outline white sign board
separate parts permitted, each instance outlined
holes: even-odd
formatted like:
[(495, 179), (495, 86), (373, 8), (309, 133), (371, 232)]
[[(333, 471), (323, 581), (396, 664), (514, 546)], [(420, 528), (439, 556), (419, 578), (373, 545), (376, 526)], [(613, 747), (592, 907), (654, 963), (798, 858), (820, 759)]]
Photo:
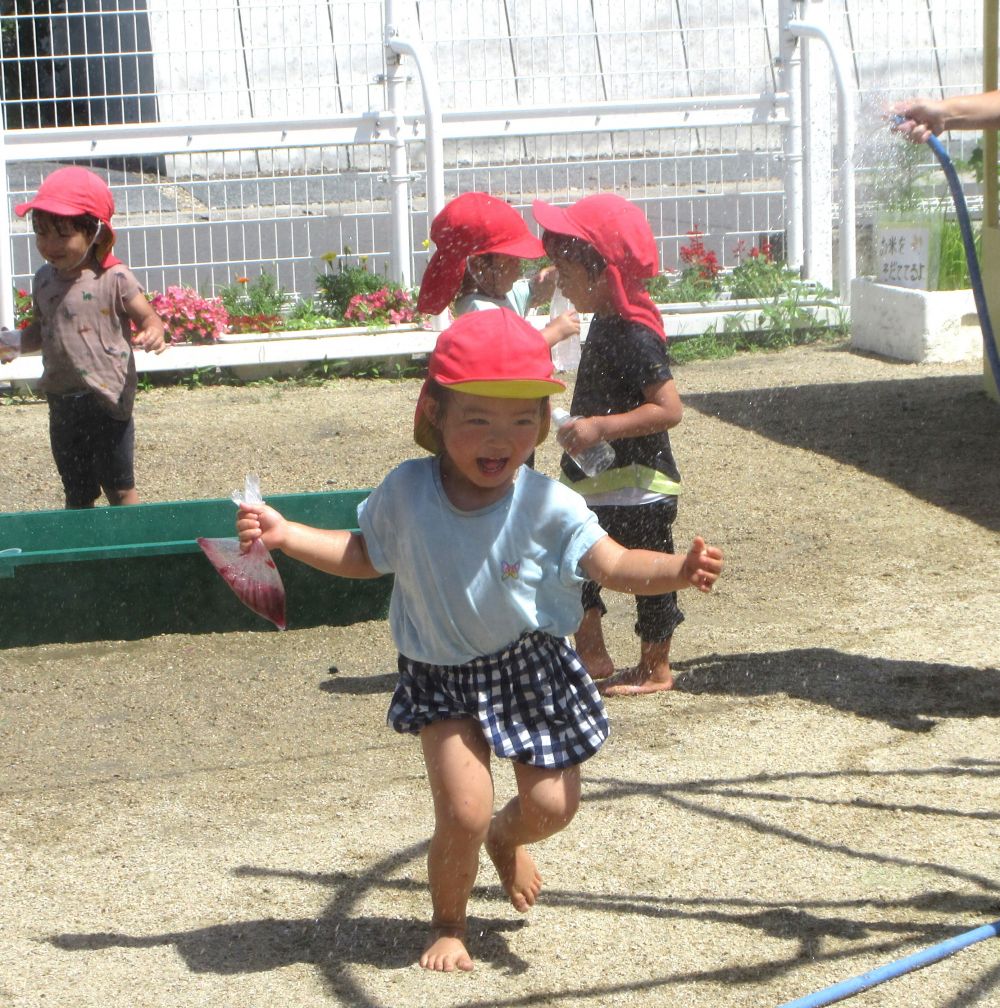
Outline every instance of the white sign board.
[(878, 227), (876, 234), (876, 251), (879, 282), (910, 288), (930, 289), (931, 283), (930, 271), (932, 230), (927, 227), (885, 224)]

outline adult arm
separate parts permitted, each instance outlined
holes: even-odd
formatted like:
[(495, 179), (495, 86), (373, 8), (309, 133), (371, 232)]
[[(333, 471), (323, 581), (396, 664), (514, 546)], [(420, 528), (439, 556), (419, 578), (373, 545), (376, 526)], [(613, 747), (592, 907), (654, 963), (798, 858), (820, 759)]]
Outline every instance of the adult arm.
[(937, 135), (946, 130), (970, 130), (1000, 127), (1000, 91), (990, 91), (972, 95), (958, 96), (941, 100), (919, 99), (907, 99), (892, 106), (892, 113), (902, 117), (903, 121), (895, 128), (914, 142), (924, 142), (932, 135)]

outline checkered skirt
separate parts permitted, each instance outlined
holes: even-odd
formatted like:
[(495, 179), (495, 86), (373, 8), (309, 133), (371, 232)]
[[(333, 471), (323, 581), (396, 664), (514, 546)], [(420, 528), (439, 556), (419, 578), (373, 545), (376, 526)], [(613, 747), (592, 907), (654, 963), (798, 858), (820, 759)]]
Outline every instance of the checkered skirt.
[(526, 634), (504, 650), (457, 666), (433, 665), (399, 657), (399, 679), (388, 713), (387, 722), (398, 732), (416, 734), (429, 723), (450, 718), (471, 717), (478, 722), (489, 745), (498, 756), (541, 767), (558, 768), (581, 763), (596, 753), (608, 736), (610, 728), (601, 697), (575, 652), (565, 640), (540, 631)]

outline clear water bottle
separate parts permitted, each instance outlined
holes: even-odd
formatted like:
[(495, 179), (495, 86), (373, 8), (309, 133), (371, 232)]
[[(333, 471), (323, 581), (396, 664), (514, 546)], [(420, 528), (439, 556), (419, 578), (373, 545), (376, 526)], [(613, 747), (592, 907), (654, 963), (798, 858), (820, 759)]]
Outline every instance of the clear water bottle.
[[(578, 332), (552, 346), (551, 355), (555, 370), (561, 372), (575, 371), (579, 365), (581, 354), (581, 339)], [(553, 321), (566, 311), (573, 310), (573, 306), (557, 286), (553, 292), (550, 304), (550, 321)]]
[[(595, 476), (612, 466), (615, 461), (615, 451), (607, 441), (602, 441), (575, 454), (569, 453), (576, 463), (587, 476)], [(552, 420), (556, 426), (559, 432), (568, 421), (574, 419), (567, 410), (559, 407), (553, 407), (551, 411)], [(561, 441), (557, 432), (557, 440)]]

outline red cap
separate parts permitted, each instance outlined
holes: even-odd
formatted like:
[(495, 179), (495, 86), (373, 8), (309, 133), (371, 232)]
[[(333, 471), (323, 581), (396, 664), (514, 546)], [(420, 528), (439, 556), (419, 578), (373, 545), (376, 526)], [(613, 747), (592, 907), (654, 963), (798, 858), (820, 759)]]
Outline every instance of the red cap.
[[(88, 169), (78, 166), (69, 166), (55, 170), (43, 180), (33, 200), (15, 206), (14, 210), (19, 217), (23, 217), (31, 210), (40, 210), (60, 216), (71, 217), (89, 213), (102, 223), (113, 239), (115, 235), (110, 221), (115, 211), (113, 195), (104, 180)], [(109, 255), (102, 264), (106, 266), (115, 258)]]
[[(445, 387), (468, 394), (500, 398), (543, 398), (565, 389), (565, 385), (552, 377), (553, 366), (548, 345), (537, 329), (508, 308), (499, 308), (470, 312), (460, 317), (439, 335), (428, 364), (428, 377), (420, 393), (414, 419), (414, 438), (417, 444), (431, 452), (438, 452), (438, 438), (426, 414), (427, 383), (432, 380)], [(549, 426), (546, 414), (537, 444), (545, 440)]]
[(433, 220), (430, 230), (430, 237), (437, 247), (424, 272), (418, 297), (418, 311), (434, 315), (444, 310), (458, 292), (469, 256), (488, 253), (499, 253), (530, 259), (541, 258), (545, 253), (539, 239), (532, 235), (520, 214), (506, 202), (481, 192), (471, 192), (460, 195), (448, 203)]
[(609, 288), (616, 307), (623, 317), (644, 324), (665, 338), (662, 319), (647, 291), (644, 281), (657, 275), (659, 268), (658, 250), (651, 228), (642, 210), (636, 205), (615, 194), (605, 193), (586, 197), (565, 209), (537, 200), (533, 201), (532, 212), (535, 220), (547, 231), (577, 238), (593, 246), (606, 262)]

